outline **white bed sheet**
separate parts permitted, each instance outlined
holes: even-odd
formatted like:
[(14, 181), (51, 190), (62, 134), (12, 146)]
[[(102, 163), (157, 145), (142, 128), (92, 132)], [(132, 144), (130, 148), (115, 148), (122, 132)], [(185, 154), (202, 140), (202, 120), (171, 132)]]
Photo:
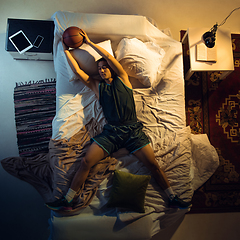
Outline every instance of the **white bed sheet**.
[[(164, 34), (149, 22), (146, 17), (138, 16), (99, 14), (88, 14), (58, 11), (52, 17), (55, 23), (54, 54), (54, 64), (57, 77), (57, 109), (53, 124), (53, 139), (68, 139), (72, 136), (81, 128), (93, 119), (103, 125), (105, 121), (101, 108), (94, 94), (79, 81), (69, 82), (72, 74), (68, 67), (60, 41), (63, 31), (70, 26), (78, 26), (86, 31), (91, 39), (96, 42), (111, 39), (113, 51), (116, 51), (118, 44), (123, 37), (136, 37), (143, 41), (151, 41), (163, 48), (166, 53), (162, 62), (162, 70), (158, 75), (157, 84), (150, 88), (140, 88), (136, 79), (132, 79), (135, 87), (134, 92), (138, 119), (144, 124), (144, 130), (149, 137), (158, 162), (165, 172), (175, 192), (182, 198), (190, 201), (194, 191), (204, 183), (213, 173), (218, 165), (218, 157), (215, 150), (208, 140), (207, 135), (192, 135), (189, 127), (185, 126), (184, 84), (183, 75), (182, 50), (181, 43)], [(97, 239), (125, 239), (149, 239), (162, 229), (169, 226), (189, 210), (176, 210), (167, 208), (167, 198), (163, 192), (152, 179), (146, 192), (145, 206), (146, 210), (145, 214), (129, 212), (123, 212), (119, 209), (106, 209), (104, 205), (109, 193), (108, 178), (100, 186), (97, 194), (89, 206), (73, 216), (63, 216), (53, 212), (50, 220), (51, 234), (50, 239)], [(119, 161), (117, 169), (139, 174), (150, 173), (133, 155), (121, 155), (121, 150), (116, 157)]]

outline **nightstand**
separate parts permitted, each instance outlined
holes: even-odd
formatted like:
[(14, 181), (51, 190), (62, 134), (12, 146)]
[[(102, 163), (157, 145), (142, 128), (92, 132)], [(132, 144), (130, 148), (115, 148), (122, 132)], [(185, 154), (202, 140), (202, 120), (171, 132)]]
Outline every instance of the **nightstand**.
[[(5, 49), (11, 54), (14, 59), (21, 60), (53, 60), (53, 46), (54, 26), (54, 22), (46, 20), (35, 20), (19, 19), (15, 19), (9, 18), (7, 22), (6, 45)], [(33, 44), (38, 35), (42, 36), (44, 38), (39, 48), (35, 47), (30, 49), (26, 52), (22, 54), (19, 53), (11, 42), (10, 43), (9, 37), (20, 30), (22, 30), (30, 41)]]
[(197, 50), (198, 44), (203, 44), (202, 35), (206, 32), (210, 30), (206, 28), (189, 28), (186, 32), (182, 40), (183, 46), (188, 51), (189, 55), (185, 55), (184, 61), (186, 65), (184, 66), (185, 70), (185, 79), (188, 81), (194, 72), (205, 71), (218, 71), (222, 73), (220, 79), (226, 78), (234, 69), (233, 52), (232, 47), (231, 34), (230, 30), (219, 28), (216, 34), (216, 48), (216, 62), (212, 61), (201, 61), (197, 60)]

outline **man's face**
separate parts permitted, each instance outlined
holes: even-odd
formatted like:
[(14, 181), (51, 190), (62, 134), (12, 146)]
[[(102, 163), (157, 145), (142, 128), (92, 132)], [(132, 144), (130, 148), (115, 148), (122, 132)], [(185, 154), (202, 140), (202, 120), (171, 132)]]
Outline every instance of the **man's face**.
[(112, 78), (112, 74), (110, 70), (110, 68), (106, 61), (100, 61), (98, 64), (98, 70), (100, 75), (102, 79), (107, 80), (111, 78)]

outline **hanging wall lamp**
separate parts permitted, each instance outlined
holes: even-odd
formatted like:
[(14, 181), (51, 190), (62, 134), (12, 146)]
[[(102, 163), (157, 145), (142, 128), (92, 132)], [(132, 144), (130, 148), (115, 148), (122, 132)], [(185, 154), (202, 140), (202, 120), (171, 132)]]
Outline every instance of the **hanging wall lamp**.
[(217, 29), (224, 24), (225, 24), (226, 20), (228, 19), (233, 12), (239, 9), (240, 9), (240, 7), (238, 7), (231, 11), (229, 15), (223, 20), (221, 24), (216, 23), (209, 31), (204, 33), (203, 36), (203, 40), (205, 44), (208, 48), (213, 48), (215, 46), (216, 36)]

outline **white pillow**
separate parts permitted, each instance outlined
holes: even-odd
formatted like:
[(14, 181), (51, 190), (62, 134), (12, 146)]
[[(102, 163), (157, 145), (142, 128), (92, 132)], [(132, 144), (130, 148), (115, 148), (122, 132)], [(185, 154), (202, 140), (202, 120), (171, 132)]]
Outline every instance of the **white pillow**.
[(153, 85), (154, 81), (157, 81), (157, 76), (161, 69), (162, 60), (165, 54), (165, 51), (157, 45), (152, 42), (148, 42), (144, 43), (136, 38), (129, 39), (127, 38), (123, 38), (118, 45), (116, 52), (116, 57), (123, 67), (129, 76), (136, 78), (144, 85), (149, 87)]
[[(96, 75), (98, 75), (97, 65), (96, 61), (102, 57), (92, 48), (92, 47), (87, 44), (83, 44), (80, 48), (75, 48), (77, 49), (70, 50), (70, 52), (74, 58), (75, 58), (79, 65), (82, 70), (87, 74), (91, 76)], [(97, 44), (99, 46), (100, 46), (110, 53), (112, 55), (113, 55), (113, 51), (111, 45), (111, 41), (109, 40), (107, 40)], [(70, 81), (77, 79), (77, 76), (72, 72), (73, 75)]]

